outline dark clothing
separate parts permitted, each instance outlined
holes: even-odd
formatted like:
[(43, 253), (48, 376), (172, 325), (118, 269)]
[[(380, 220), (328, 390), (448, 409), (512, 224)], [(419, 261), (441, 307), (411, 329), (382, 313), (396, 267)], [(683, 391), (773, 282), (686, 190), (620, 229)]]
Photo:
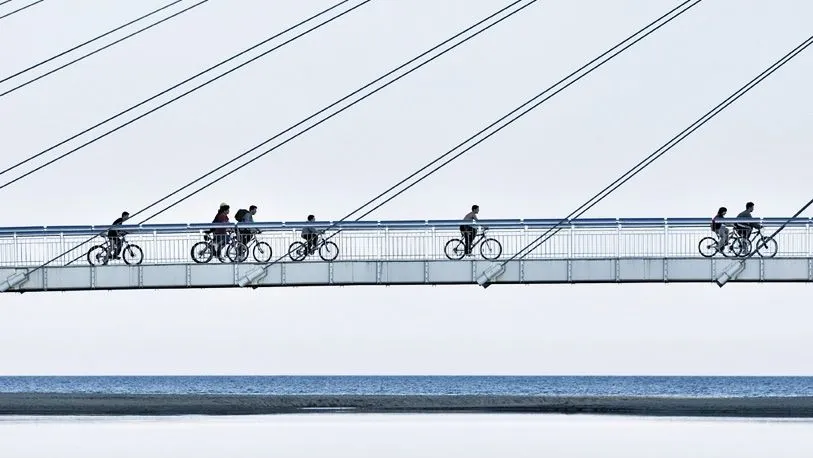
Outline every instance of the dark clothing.
[[(119, 230), (114, 229), (111, 227), (108, 231), (107, 235), (111, 245), (111, 254), (114, 259), (119, 258), (120, 254), (123, 244), (123, 236), (126, 235), (126, 232)], [(120, 226), (123, 224), (124, 220), (121, 216), (113, 222), (111, 226)]]
[[(738, 219), (753, 219), (753, 217), (750, 211), (746, 210), (740, 212), (737, 216)], [(755, 228), (760, 227), (759, 223), (754, 222), (752, 223), (737, 223), (736, 226), (744, 226), (753, 227)]]
[(239, 209), (235, 214), (235, 221), (239, 223), (245, 223), (254, 222), (251, 220), (246, 220), (246, 215), (250, 215), (249, 211), (245, 209)]
[(477, 229), (473, 226), (467, 225), (462, 225), (459, 227), (464, 243), (464, 250), (466, 255), (471, 254), (473, 241), (477, 233)]
[[(212, 222), (213, 223), (228, 223), (229, 219), (228, 214), (224, 212), (218, 212)], [(216, 228), (211, 231), (215, 234), (227, 234), (227, 228)]]
[(238, 232), (240, 239), (240, 240), (244, 245), (248, 246), (248, 245), (251, 241), (254, 233), (252, 230), (248, 229), (240, 229)]
[[(739, 236), (747, 239), (750, 238), (751, 233), (753, 228), (759, 228), (762, 226), (758, 223), (755, 222), (751, 223), (736, 223), (734, 226), (736, 231)], [(738, 214), (737, 218), (749, 219), (753, 219), (751, 212), (746, 209)]]
[(317, 245), (319, 234), (318, 232), (306, 232), (303, 230), (301, 237), (306, 240), (306, 244), (308, 249), (308, 253), (311, 254), (314, 252)]
[[(108, 237), (119, 237), (124, 234), (122, 232), (111, 227), (108, 231)], [(111, 225), (112, 226), (119, 226), (123, 224), (124, 220), (120, 217), (115, 220)]]
[[(227, 228), (216, 228), (212, 230), (215, 254), (222, 262), (222, 249), (227, 243), (228, 239), (227, 232), (228, 234)], [(229, 223), (229, 218), (227, 212), (218, 212), (213, 220), (213, 223)]]
[(737, 225), (735, 225), (735, 231), (740, 238), (749, 239), (752, 231), (753, 230), (749, 227), (741, 227)]
[[(312, 254), (315, 249), (318, 242), (319, 235), (322, 231), (312, 226), (307, 226), (302, 229), (301, 233), (301, 237), (307, 241), (307, 245), (309, 254)], [(313, 223), (313, 221), (308, 221), (309, 223)]]
[(717, 215), (717, 216), (713, 217), (711, 224), (711, 230), (716, 233), (721, 228), (723, 224), (721, 221), (723, 221), (725, 217), (721, 216)]
[[(459, 229), (463, 238), (464, 244), (465, 255), (471, 254), (473, 241), (477, 233), (477, 229), (472, 225), (461, 225)], [(473, 209), (472, 211), (466, 214), (463, 218), (464, 221), (477, 221), (477, 216)]]

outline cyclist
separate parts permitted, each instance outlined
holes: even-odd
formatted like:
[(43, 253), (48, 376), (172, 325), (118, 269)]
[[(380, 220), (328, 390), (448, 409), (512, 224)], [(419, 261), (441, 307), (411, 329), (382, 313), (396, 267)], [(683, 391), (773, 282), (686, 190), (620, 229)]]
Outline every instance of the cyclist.
[[(228, 230), (224, 227), (220, 227), (210, 230), (213, 235), (213, 241), (215, 249), (215, 253), (220, 260), (222, 261), (221, 249), (227, 244), (227, 236)], [(212, 222), (213, 223), (229, 223), (229, 215), (230, 207), (226, 202), (220, 204), (218, 211)]]
[[(306, 240), (307, 244), (308, 254), (312, 254), (315, 252), (316, 246), (318, 242), (318, 235), (324, 233), (323, 229), (322, 231), (321, 231), (311, 226), (307, 226), (302, 229), (301, 233), (301, 237)], [(307, 216), (307, 221), (311, 223), (315, 222), (315, 216), (311, 214)]]
[[(477, 229), (473, 225), (463, 224), (459, 228), (464, 241), (465, 256), (471, 256), (472, 246), (473, 241), (477, 233)], [(479, 206), (475, 204), (471, 206), (471, 211), (463, 217), (463, 221), (478, 221), (477, 215), (479, 212)]]
[(116, 260), (120, 259), (120, 255), (123, 244), (123, 238), (127, 233), (118, 229), (114, 229), (114, 227), (122, 225), (130, 216), (128, 212), (124, 211), (121, 216), (114, 221), (108, 231), (107, 235), (110, 242), (112, 259)]
[[(244, 209), (239, 209), (235, 215), (235, 219), (237, 223), (251, 224), (255, 223), (253, 217), (257, 212), (258, 208), (256, 205), (251, 205), (248, 210)], [(259, 230), (248, 228), (238, 229), (238, 234), (239, 232), (241, 242), (246, 245), (250, 242), (253, 234), (261, 232)]]
[[(735, 223), (734, 227), (736, 231), (739, 236), (745, 239), (749, 239), (753, 229), (756, 228), (761, 228), (761, 224), (754, 222), (752, 223)], [(754, 202), (747, 202), (745, 210), (741, 212), (737, 215), (737, 218), (752, 219), (752, 213), (754, 209)]]
[(727, 207), (720, 207), (715, 217), (713, 217), (711, 224), (711, 230), (717, 235), (719, 240), (719, 244), (718, 249), (722, 254), (723, 250), (727, 243), (729, 230), (728, 229), (723, 221), (727, 211)]

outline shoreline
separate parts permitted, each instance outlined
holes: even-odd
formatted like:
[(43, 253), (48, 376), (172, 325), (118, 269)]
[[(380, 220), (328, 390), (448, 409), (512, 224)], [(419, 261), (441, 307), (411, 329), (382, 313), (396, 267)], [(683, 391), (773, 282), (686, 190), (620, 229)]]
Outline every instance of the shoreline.
[(813, 418), (813, 397), (692, 398), (611, 396), (593, 396), (471, 395), (255, 395), (151, 394), (135, 395), (52, 393), (0, 393), (0, 415), (29, 416), (65, 416), (82, 415), (135, 416), (219, 415), (257, 415), (309, 413), (524, 413), (706, 417), (788, 418)]

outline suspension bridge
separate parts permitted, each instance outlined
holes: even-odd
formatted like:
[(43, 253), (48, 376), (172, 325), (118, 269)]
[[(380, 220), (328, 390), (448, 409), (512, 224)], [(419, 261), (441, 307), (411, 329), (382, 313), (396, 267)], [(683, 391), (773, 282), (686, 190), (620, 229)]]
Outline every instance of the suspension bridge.
[[(245, 250), (232, 242), (214, 247), (206, 232), (234, 227), (208, 224), (147, 224), (150, 220), (221, 181), (534, 4), (537, 0), (517, 0), (289, 127), (134, 213), (152, 212), (137, 224), (120, 228), (128, 233), (121, 260), (110, 258), (109, 246), (98, 237), (108, 228), (101, 226), (0, 227), (0, 292), (194, 288), (381, 285), (427, 285), (688, 282), (813, 282), (813, 236), (810, 219), (799, 217), (812, 201), (790, 217), (759, 220), (777, 248), (769, 254), (756, 250), (730, 256), (703, 254), (701, 239), (710, 235), (708, 218), (640, 218), (584, 219), (584, 214), (811, 45), (813, 37), (808, 38), (562, 219), (482, 221), (487, 239), (477, 239), (471, 256), (461, 252), (458, 228), (462, 221), (367, 221), (363, 219), (619, 55), (700, 4), (702, 0), (684, 1), (544, 90), (335, 222), (307, 223), (256, 223), (241, 228), (260, 231)], [(40, 151), (0, 171), (0, 177), (56, 150), (57, 155), (1, 184), (1, 191), (225, 76), (373, 2), (344, 0), (62, 141)], [(0, 81), (14, 86), (0, 93), (0, 98), (79, 61), (208, 2), (203, 0), (188, 6), (175, 1)], [(32, 80), (20, 81), (28, 71), (114, 33), (126, 33), (128, 27), (160, 13), (157, 21)], [(312, 254), (298, 246), (303, 228), (328, 229), (328, 235)], [(189, 82), (223, 67), (223, 72), (178, 95)], [(181, 193), (222, 170), (221, 175), (178, 198)], [(62, 153), (58, 149), (77, 138), (85, 143)], [(122, 123), (98, 134), (93, 131), (121, 117)], [(237, 65), (232, 61), (239, 56), (248, 59)], [(124, 116), (137, 109), (139, 114), (128, 119)], [(260, 152), (264, 146), (276, 141), (276, 145)]]

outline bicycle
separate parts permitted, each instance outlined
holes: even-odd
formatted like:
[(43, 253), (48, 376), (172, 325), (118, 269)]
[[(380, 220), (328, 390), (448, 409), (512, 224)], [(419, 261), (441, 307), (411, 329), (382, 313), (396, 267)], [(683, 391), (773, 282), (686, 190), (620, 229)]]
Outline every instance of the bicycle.
[(744, 247), (741, 240), (733, 234), (730, 234), (728, 239), (726, 245), (721, 252), (719, 248), (719, 239), (715, 236), (708, 236), (701, 239), (698, 245), (698, 249), (702, 257), (710, 258), (720, 252), (724, 257), (739, 257), (743, 251)]
[[(107, 265), (113, 257), (113, 249), (110, 237), (106, 237), (106, 241), (100, 245), (96, 245), (90, 248), (87, 254), (87, 259), (90, 265)], [(140, 265), (143, 260), (143, 250), (137, 245), (127, 242), (125, 237), (121, 235), (121, 246), (120, 255), (126, 265)]]
[(309, 254), (313, 254), (314, 251), (318, 251), (320, 258), (327, 262), (331, 262), (337, 258), (339, 250), (337, 245), (333, 242), (325, 239), (323, 236), (324, 232), (323, 231), (317, 234), (318, 239), (315, 247), (309, 251), (307, 242), (294, 242), (290, 245), (288, 253), (291, 260), (296, 261), (303, 261)]
[[(195, 243), (192, 247), (190, 253), (194, 262), (202, 264), (207, 263), (216, 255), (221, 262), (225, 262), (221, 252), (218, 252), (216, 243), (211, 233), (205, 233), (203, 241)], [(222, 235), (226, 237), (226, 241), (220, 247), (221, 251), (226, 247), (233, 243), (232, 235), (229, 232), (229, 234)]]
[[(247, 260), (250, 251), (256, 262), (261, 263), (268, 262), (272, 256), (272, 248), (268, 243), (258, 240), (257, 235), (260, 231), (250, 231), (250, 238), (247, 243), (243, 243), (240, 237), (234, 237), (226, 248), (226, 256), (233, 262), (243, 262)], [(253, 248), (249, 249), (253, 244)]]
[[(472, 241), (471, 249), (473, 250), (479, 243), (480, 247), (480, 253), (483, 258), (487, 260), (496, 260), (502, 253), (502, 245), (498, 240), (486, 237), (487, 227), (483, 227), (481, 232)], [(461, 260), (465, 255), (465, 241), (461, 238), (453, 238), (446, 243), (444, 247), (444, 253), (449, 260)]]
[(778, 244), (776, 240), (770, 237), (764, 235), (761, 231), (762, 228), (755, 228), (756, 230), (752, 232), (752, 236), (749, 238), (742, 237), (735, 229), (734, 233), (735, 233), (734, 237), (737, 238), (742, 246), (742, 251), (738, 254), (741, 256), (745, 256), (751, 254), (754, 244), (757, 243), (757, 254), (761, 257), (772, 258), (778, 253)]

